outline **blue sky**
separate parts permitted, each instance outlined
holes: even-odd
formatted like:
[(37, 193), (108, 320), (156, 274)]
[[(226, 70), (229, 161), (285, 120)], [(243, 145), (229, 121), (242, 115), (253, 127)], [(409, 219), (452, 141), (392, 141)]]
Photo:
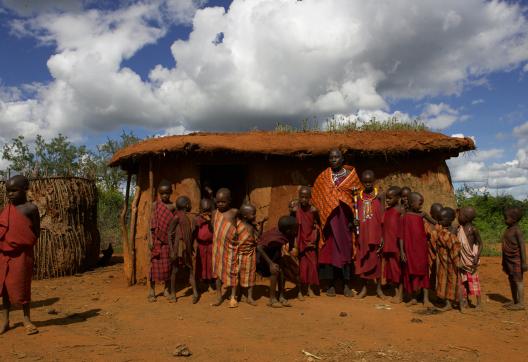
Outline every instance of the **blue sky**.
[(141, 136), (171, 134), (200, 130), (224, 130), (271, 129), (278, 121), (295, 123), (306, 117), (316, 117), (321, 120), (333, 115), (362, 120), (398, 116), (403, 122), (418, 118), (434, 129), (449, 135), (459, 134), (475, 137), (479, 151), (449, 162), (454, 180), (513, 194), (521, 199), (527, 197), (528, 165), (528, 17), (525, 3), (512, 1), (423, 1), (399, 0), (379, 5), (353, 0), (305, 1), (283, 0), (221, 1), (166, 0), (138, 1), (47, 0), (32, 1), (0, 0), (0, 125), (3, 129), (0, 144), (21, 133), (30, 139), (38, 133), (50, 138), (61, 131), (77, 142), (94, 145), (125, 130), (132, 130)]

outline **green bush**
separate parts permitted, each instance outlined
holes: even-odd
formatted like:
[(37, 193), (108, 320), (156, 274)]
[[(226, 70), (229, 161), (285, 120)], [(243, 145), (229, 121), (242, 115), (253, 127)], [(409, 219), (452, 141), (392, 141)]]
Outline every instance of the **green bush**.
[(115, 252), (118, 253), (122, 252), (121, 233), (119, 225), (119, 219), (124, 200), (124, 196), (119, 190), (113, 189), (107, 190), (101, 187), (98, 187), (98, 228), (100, 232), (101, 240), (101, 248), (103, 249), (107, 248), (109, 243), (112, 243)]

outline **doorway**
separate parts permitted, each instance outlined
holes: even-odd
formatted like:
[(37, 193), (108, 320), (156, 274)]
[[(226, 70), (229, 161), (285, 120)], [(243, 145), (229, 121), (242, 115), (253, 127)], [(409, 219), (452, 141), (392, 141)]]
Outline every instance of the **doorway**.
[(217, 164), (213, 165), (200, 165), (200, 182), (201, 194), (203, 197), (205, 186), (209, 186), (213, 191), (213, 197), (216, 193), (220, 188), (227, 188), (231, 190), (232, 198), (232, 207), (239, 208), (246, 199), (248, 192), (246, 180), (247, 176), (247, 166), (238, 164), (228, 164), (220, 165)]

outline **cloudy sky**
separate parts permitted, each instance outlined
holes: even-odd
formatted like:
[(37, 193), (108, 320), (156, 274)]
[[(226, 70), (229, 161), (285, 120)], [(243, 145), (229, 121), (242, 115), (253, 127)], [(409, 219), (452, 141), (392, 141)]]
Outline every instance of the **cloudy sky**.
[(512, 1), (450, 0), (403, 0), (385, 1), (339, 0), (202, 0), (154, 0), (150, 1), (116, 0), (0, 0), (0, 145), (21, 134), (30, 139), (37, 134), (50, 137), (62, 132), (78, 142), (93, 145), (126, 130), (133, 130), (141, 136), (201, 130), (227, 130), (270, 129), (279, 121), (298, 123), (305, 118), (323, 120), (333, 115), (366, 119), (374, 115), (379, 119), (395, 115), (404, 121), (419, 118), (432, 128), (449, 135), (458, 134), (475, 137), (479, 150), (449, 162), (454, 180), (526, 198), (528, 191), (528, 3)]

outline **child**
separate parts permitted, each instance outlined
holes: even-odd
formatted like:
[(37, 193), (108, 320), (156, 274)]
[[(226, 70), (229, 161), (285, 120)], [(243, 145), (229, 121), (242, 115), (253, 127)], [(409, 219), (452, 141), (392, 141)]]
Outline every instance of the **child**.
[(385, 199), (387, 208), (384, 213), (383, 222), (383, 247), (384, 275), (386, 282), (391, 284), (396, 288), (396, 292), (392, 302), (396, 304), (401, 303), (402, 299), (401, 264), (399, 244), (399, 240), (401, 236), (401, 217), (399, 205), (401, 190), (398, 186), (392, 186), (386, 191)]
[(213, 212), (213, 234), (212, 257), (212, 268), (213, 278), (216, 278), (216, 284), (217, 300), (211, 306), (219, 306), (223, 302), (222, 291), (222, 284), (226, 282), (236, 260), (236, 246), (237, 242), (236, 237), (236, 217), (238, 210), (230, 207), (231, 201), (231, 193), (229, 189), (225, 188), (221, 188), (217, 191), (216, 198), (216, 205), (217, 209)]
[[(458, 221), (460, 225), (457, 233), (459, 241), (461, 245), (460, 256), (460, 277), (464, 288), (462, 288), (467, 297), (468, 305), (470, 295), (476, 296), (476, 308), (480, 308), (481, 304), (481, 291), (479, 277), (477, 270), (479, 264), (479, 260), (483, 245), (478, 229), (472, 223), (476, 216), (476, 210), (472, 207), (464, 207), (458, 210)], [(465, 303), (461, 303), (460, 308), (462, 312)]]
[(7, 205), (0, 214), (0, 292), (3, 302), (3, 321), (0, 327), (0, 335), (9, 330), (9, 313), (12, 305), (22, 306), (23, 312), (23, 322), (27, 336), (38, 333), (36, 326), (31, 322), (30, 315), (31, 283), (33, 268), (34, 252), (33, 248), (37, 241), (40, 233), (40, 220), (39, 211), (36, 205), (26, 199), (29, 188), (29, 180), (20, 174), (9, 179), (6, 183)]
[(509, 207), (504, 212), (504, 219), (507, 226), (502, 238), (502, 266), (504, 271), (508, 276), (509, 281), (512, 294), (513, 303), (506, 306), (506, 308), (513, 311), (524, 310), (524, 296), (523, 275), (528, 269), (526, 261), (526, 254), (524, 240), (521, 229), (518, 224), (523, 215), (523, 211), (518, 207)]
[(402, 213), (404, 213), (409, 210), (409, 202), (408, 198), (410, 194), (412, 191), (409, 187), (405, 186), (401, 188), (401, 199)]
[(436, 262), (436, 253), (438, 234), (442, 227), (439, 223), (441, 217), (440, 215), (443, 209), (443, 205), (439, 203), (433, 203), (430, 208), (430, 217), (426, 219), (425, 225), (425, 229), (428, 241), (428, 254), (429, 270), (430, 288), (434, 290), (436, 283), (436, 269), (437, 271)]
[[(288, 307), (292, 307), (284, 295), (284, 288), (286, 280), (296, 284), (299, 284), (299, 271), (298, 262), (291, 256), (296, 254), (294, 247), (294, 241), (298, 231), (298, 225), (294, 216), (282, 216), (278, 222), (278, 227), (264, 232), (259, 239), (258, 244), (259, 260), (258, 267), (259, 273), (265, 277), (270, 276), (270, 290), (268, 306), (275, 308)], [(291, 250), (291, 253), (284, 253), (286, 249)], [(278, 291), (279, 298), (276, 297)]]
[(255, 223), (256, 213), (256, 209), (253, 205), (247, 204), (243, 204), (239, 210), (236, 223), (237, 241), (235, 253), (236, 253), (236, 261), (229, 273), (229, 277), (224, 284), (231, 287), (231, 296), (229, 304), (230, 309), (238, 306), (236, 295), (238, 285), (247, 289), (247, 303), (253, 306), (257, 306), (253, 298), (253, 288), (255, 283), (256, 271), (256, 252), (258, 227)]
[(150, 286), (148, 296), (148, 302), (156, 302), (155, 287), (155, 282), (165, 282), (164, 297), (170, 298), (171, 259), (170, 257), (169, 236), (170, 227), (174, 219), (174, 213), (175, 209), (170, 200), (172, 193), (172, 186), (170, 182), (166, 180), (162, 180), (158, 187), (158, 191), (159, 199), (153, 203), (153, 210), (150, 229), (150, 235), (149, 248), (151, 252), (150, 261)]
[(402, 238), (400, 242), (401, 257), (403, 264), (403, 269), (402, 267), (404, 288), (406, 292), (412, 295), (411, 302), (407, 305), (413, 305), (417, 304), (416, 293), (422, 291), (424, 298), (423, 302), (424, 306), (430, 307), (429, 294), (428, 290), (429, 286), (428, 253), (427, 239), (424, 226), (424, 216), (421, 211), (424, 200), (422, 195), (416, 192), (411, 192), (408, 198), (409, 210), (403, 215), (402, 222)]
[(300, 300), (304, 299), (302, 291), (303, 286), (307, 288), (307, 293), (310, 298), (315, 296), (311, 286), (318, 286), (319, 284), (317, 265), (317, 257), (316, 250), (320, 235), (318, 230), (319, 220), (317, 209), (311, 205), (311, 188), (307, 186), (302, 186), (299, 190), (299, 194), (298, 205), (296, 211), (296, 219), (299, 226), (297, 237), (297, 249), (299, 253), (298, 257), (299, 261), (300, 283), (298, 294)]
[(452, 302), (458, 299), (458, 271), (460, 244), (458, 240), (456, 230), (452, 225), (456, 215), (454, 209), (445, 206), (440, 213), (440, 224), (443, 228), (438, 231), (436, 242), (437, 269), (436, 274), (436, 296), (440, 299), (445, 300), (445, 307), (440, 310), (446, 311), (452, 309)]
[(188, 215), (192, 208), (190, 199), (186, 196), (179, 196), (176, 201), (176, 210), (174, 218), (170, 228), (170, 236), (169, 248), (172, 262), (171, 283), (171, 295), (169, 301), (176, 302), (175, 292), (176, 288), (176, 277), (180, 268), (187, 268), (191, 271), (189, 281), (193, 290), (192, 304), (197, 304), (199, 296), (197, 290), (194, 274), (193, 251), (193, 231), (194, 227), (191, 220)]
[(195, 268), (194, 278), (204, 282), (211, 286), (213, 282), (212, 271), (212, 251), (213, 229), (211, 221), (211, 215), (213, 207), (213, 203), (211, 198), (205, 198), (200, 201), (200, 213), (195, 219), (194, 239), (195, 241), (194, 249), (196, 253)]
[(374, 172), (370, 170), (365, 170), (361, 176), (361, 181), (365, 189), (360, 192), (358, 199), (359, 223), (359, 236), (357, 246), (357, 251), (355, 264), (356, 268), (356, 272), (362, 280), (362, 288), (357, 298), (364, 298), (367, 293), (367, 281), (372, 280), (377, 281), (377, 295), (381, 298), (385, 297), (381, 288), (381, 268), (380, 251), (382, 247), (382, 233), (383, 215), (382, 204), (379, 198), (378, 191), (374, 186), (375, 178)]

